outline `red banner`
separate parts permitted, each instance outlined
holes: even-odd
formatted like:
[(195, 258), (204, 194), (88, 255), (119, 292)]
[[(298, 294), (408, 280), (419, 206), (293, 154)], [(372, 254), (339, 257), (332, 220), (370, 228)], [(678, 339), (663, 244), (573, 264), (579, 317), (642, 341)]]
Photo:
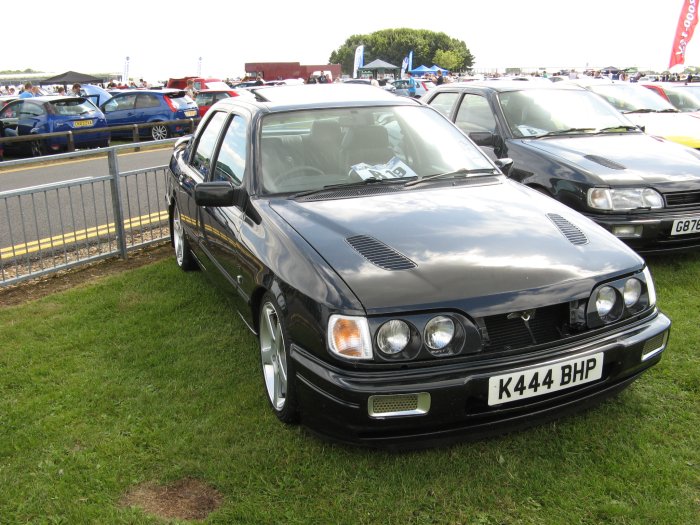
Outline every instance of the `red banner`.
[(691, 39), (698, 20), (697, 6), (698, 0), (684, 0), (682, 9), (673, 43), (669, 69), (676, 65), (685, 63), (685, 56), (686, 48)]

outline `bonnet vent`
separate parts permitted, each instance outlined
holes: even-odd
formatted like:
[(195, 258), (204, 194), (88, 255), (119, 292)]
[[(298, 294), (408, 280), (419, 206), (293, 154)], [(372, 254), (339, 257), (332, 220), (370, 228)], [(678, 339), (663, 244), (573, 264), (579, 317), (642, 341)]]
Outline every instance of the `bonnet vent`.
[(547, 216), (573, 245), (584, 245), (589, 242), (587, 237), (581, 230), (566, 219), (557, 214), (551, 213), (547, 214)]
[(623, 165), (618, 163), (604, 157), (596, 155), (585, 155), (584, 158), (608, 168), (618, 170), (624, 170), (627, 168)]
[(416, 264), (406, 257), (383, 243), (372, 237), (364, 235), (360, 235), (347, 238), (346, 241), (361, 255), (374, 264), (386, 270), (403, 270), (415, 268)]
[(382, 185), (374, 187), (367, 187), (331, 190), (312, 194), (308, 196), (304, 196), (304, 200), (309, 201), (350, 198), (361, 196), (384, 194), (393, 192), (402, 191), (403, 187)]

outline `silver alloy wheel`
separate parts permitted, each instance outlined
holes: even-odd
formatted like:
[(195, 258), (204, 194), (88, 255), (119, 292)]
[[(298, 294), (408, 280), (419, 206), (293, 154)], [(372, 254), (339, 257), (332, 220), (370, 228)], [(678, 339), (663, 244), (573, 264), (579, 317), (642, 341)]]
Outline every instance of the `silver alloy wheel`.
[(287, 397), (287, 368), (285, 342), (283, 337), (281, 324), (276, 310), (270, 302), (266, 302), (262, 307), (260, 318), (261, 322), (260, 331), (260, 348), (264, 379), (268, 396), (275, 410), (280, 411), (284, 409)]
[(173, 241), (177, 264), (181, 267), (183, 266), (184, 254), (184, 233), (178, 208), (175, 205), (173, 216)]
[(160, 140), (168, 138), (168, 128), (164, 125), (160, 124), (152, 127), (151, 133), (154, 140)]

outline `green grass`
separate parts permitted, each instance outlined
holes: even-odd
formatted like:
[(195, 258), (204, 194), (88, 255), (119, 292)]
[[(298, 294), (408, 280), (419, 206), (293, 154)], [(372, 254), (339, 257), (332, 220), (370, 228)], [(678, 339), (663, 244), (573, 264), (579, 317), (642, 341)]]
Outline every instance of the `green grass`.
[(586, 413), (501, 438), (418, 452), (396, 454), (327, 444), (299, 427), (285, 427), (270, 413), (263, 389), (255, 340), (245, 329), (225, 298), (199, 273), (183, 274), (170, 259), (20, 306), (0, 308), (0, 523), (163, 523), (162, 519), (119, 505), (120, 497), (136, 484), (149, 481), (165, 484), (186, 477), (201, 479), (222, 492), (224, 504), (207, 518), (206, 523), (393, 524), (699, 524), (700, 516), (700, 255), (650, 260), (662, 309), (674, 320), (670, 345), (661, 363), (617, 397)]

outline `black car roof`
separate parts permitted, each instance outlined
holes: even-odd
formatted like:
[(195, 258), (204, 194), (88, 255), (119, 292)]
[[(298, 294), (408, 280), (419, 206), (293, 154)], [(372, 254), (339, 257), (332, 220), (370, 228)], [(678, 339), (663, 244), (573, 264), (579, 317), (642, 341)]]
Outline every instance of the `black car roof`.
[(223, 105), (237, 105), (241, 104), (252, 105), (272, 111), (282, 111), (296, 109), (310, 109), (340, 107), (349, 107), (399, 105), (421, 105), (417, 101), (404, 97), (400, 97), (375, 86), (339, 83), (339, 84), (323, 84), (280, 86), (265, 86), (248, 90), (255, 97), (233, 97), (219, 103)]

